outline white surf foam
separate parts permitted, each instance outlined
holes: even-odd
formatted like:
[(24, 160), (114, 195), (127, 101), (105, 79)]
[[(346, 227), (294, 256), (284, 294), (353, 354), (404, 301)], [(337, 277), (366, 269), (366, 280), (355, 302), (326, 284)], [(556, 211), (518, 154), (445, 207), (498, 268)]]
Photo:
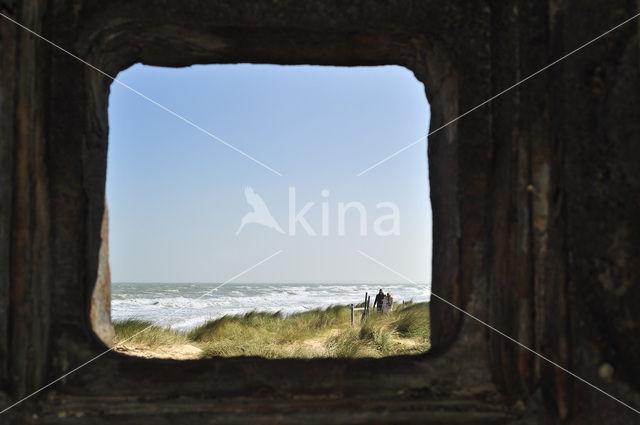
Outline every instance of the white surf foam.
[[(189, 330), (209, 320), (226, 315), (243, 314), (253, 310), (271, 312), (281, 311), (285, 315), (317, 308), (325, 308), (331, 305), (339, 304), (343, 305), (363, 302), (365, 291), (374, 297), (379, 286), (363, 284), (308, 284), (231, 284), (212, 292), (216, 284), (147, 284), (113, 283), (112, 288), (112, 320), (116, 321), (134, 318), (150, 321), (157, 324), (179, 330)], [(397, 302), (412, 300), (418, 302), (426, 301), (430, 298), (429, 285), (397, 284), (382, 285), (384, 292), (391, 292)]]

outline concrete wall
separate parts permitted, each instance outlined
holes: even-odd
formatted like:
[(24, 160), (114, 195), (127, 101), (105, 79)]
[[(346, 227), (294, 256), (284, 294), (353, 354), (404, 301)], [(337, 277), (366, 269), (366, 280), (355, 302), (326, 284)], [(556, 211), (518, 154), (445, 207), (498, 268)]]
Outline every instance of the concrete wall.
[[(632, 405), (640, 407), (640, 320), (638, 316), (640, 261), (640, 186), (639, 23), (634, 21), (430, 137), (429, 156), (434, 229), (433, 291)], [(409, 67), (425, 85), (434, 129), (636, 13), (637, 1), (464, 2), (416, 1), (178, 1), (0, 0), (0, 10), (112, 75), (137, 62), (165, 66), (229, 62), (304, 63), (343, 65), (397, 64)], [(576, 424), (639, 423), (638, 415), (436, 300), (431, 303), (433, 351), (421, 356), (378, 359), (271, 360), (244, 358), (191, 361), (145, 360), (109, 353), (11, 411), (8, 423), (82, 424), (207, 423), (572, 423)], [(106, 349), (93, 331), (90, 318), (94, 287), (100, 273), (108, 130), (107, 108), (110, 80), (3, 19), (0, 29), (0, 405), (9, 404)], [(374, 372), (382, 366), (389, 378), (380, 384)]]

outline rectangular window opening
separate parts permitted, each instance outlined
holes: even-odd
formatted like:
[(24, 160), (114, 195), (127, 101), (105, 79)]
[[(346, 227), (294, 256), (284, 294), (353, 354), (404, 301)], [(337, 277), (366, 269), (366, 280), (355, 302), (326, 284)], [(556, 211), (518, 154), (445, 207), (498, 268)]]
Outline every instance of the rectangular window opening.
[[(108, 232), (108, 246), (104, 244), (92, 308), (93, 330), (108, 346), (123, 341), (115, 350), (135, 357), (189, 359), (214, 357), (259, 356), (269, 358), (376, 357), (424, 353), (430, 346), (429, 308), (431, 272), (432, 230), (426, 140), (388, 158), (427, 133), (430, 114), (423, 86), (408, 69), (398, 66), (356, 67), (255, 65), (199, 65), (180, 69), (137, 65), (120, 73), (117, 78), (185, 119), (179, 118), (118, 84), (112, 84), (109, 102), (109, 138), (104, 235)], [(392, 298), (383, 298), (381, 312), (375, 299), (380, 290)]]

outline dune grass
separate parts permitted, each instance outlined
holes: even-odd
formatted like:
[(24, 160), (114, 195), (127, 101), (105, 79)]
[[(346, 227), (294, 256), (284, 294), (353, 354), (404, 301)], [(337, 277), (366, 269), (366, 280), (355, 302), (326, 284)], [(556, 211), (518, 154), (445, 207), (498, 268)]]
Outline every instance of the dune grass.
[(394, 306), (394, 311), (389, 314), (378, 314), (374, 312), (363, 322), (358, 326), (348, 327), (328, 340), (327, 349), (331, 357), (380, 357), (385, 356), (423, 353), (429, 349), (430, 345), (429, 311), (427, 303), (408, 303)]
[(123, 321), (117, 321), (113, 323), (116, 337), (115, 344), (131, 338), (126, 344), (133, 345), (140, 347), (152, 347), (182, 344), (187, 344), (191, 342), (184, 333), (174, 331), (164, 327), (154, 325), (150, 322), (136, 319), (130, 319)]
[[(361, 312), (356, 311), (355, 325), (350, 325), (350, 310), (348, 306), (333, 306), (285, 316), (279, 313), (251, 312), (242, 315), (222, 317), (208, 322), (186, 333), (175, 331), (157, 326), (153, 326), (125, 344), (152, 348), (160, 345), (191, 344), (201, 349), (203, 357), (261, 356), (266, 358), (357, 357), (378, 357), (405, 354), (418, 354), (430, 349), (429, 312), (428, 303), (395, 304), (393, 313), (379, 314), (374, 311), (364, 320), (360, 320)], [(114, 323), (117, 341), (121, 341), (152, 324), (137, 320), (129, 320)]]

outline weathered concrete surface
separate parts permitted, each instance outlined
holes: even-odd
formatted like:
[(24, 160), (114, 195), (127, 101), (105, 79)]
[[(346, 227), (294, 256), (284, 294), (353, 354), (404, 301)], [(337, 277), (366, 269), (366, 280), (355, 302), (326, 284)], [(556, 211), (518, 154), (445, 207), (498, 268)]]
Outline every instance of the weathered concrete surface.
[(90, 320), (93, 330), (96, 334), (107, 347), (111, 347), (114, 343), (115, 333), (113, 325), (111, 321), (111, 280), (109, 263), (108, 236), (108, 212), (105, 199), (105, 208), (100, 233), (102, 241), (99, 253), (99, 262), (96, 281), (91, 300), (90, 315)]
[[(636, 20), (430, 137), (429, 158), (434, 227), (433, 292), (455, 303), (630, 404), (640, 407), (640, 284), (640, 196), (639, 24)], [(545, 2), (387, 1), (374, 0), (146, 1), (35, 0), (23, 2), (0, 0), (1, 10), (113, 75), (136, 62), (168, 66), (246, 61), (291, 64), (375, 65), (393, 63), (408, 66), (425, 85), (434, 129), (637, 12), (637, 1), (570, 0)], [(619, 424), (640, 423), (638, 415), (436, 300), (432, 301), (433, 351), (423, 356), (372, 360), (315, 360), (213, 359), (202, 361), (141, 360), (109, 353), (1, 418), (9, 423), (79, 424), (246, 423), (526, 423)], [(110, 80), (7, 22), (0, 24), (0, 403), (15, 400), (105, 350), (91, 326), (91, 307), (96, 282), (104, 282), (103, 217), (108, 127), (107, 109)], [(389, 378), (380, 384), (373, 372), (383, 366)]]

